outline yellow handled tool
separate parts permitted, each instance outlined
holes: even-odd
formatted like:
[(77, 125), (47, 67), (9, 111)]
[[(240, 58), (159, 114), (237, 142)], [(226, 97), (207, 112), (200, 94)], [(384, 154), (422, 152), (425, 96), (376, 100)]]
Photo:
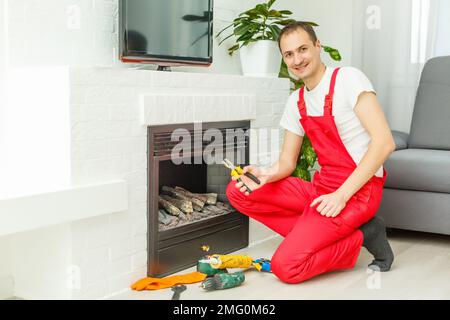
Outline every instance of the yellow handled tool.
[(253, 266), (253, 261), (251, 257), (246, 255), (226, 255), (215, 254), (208, 256), (208, 259), (199, 260), (201, 262), (210, 264), (212, 268), (216, 269), (235, 268), (247, 268)]
[(230, 175), (233, 177), (237, 177), (237, 182), (242, 182), (244, 186), (247, 190), (247, 192), (251, 193), (252, 191), (242, 180), (239, 176), (244, 175), (248, 177), (256, 183), (259, 184), (261, 183), (259, 179), (255, 176), (249, 172), (243, 173), (243, 169), (239, 166), (234, 166), (234, 165), (230, 160), (226, 159), (225, 158), (222, 162), (225, 166), (231, 170), (231, 171)]

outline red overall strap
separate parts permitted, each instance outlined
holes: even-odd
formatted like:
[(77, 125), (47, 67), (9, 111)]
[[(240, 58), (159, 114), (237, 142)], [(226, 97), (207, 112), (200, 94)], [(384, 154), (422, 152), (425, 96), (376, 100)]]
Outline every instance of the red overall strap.
[(340, 68), (338, 66), (333, 72), (330, 83), (329, 91), (327, 95), (325, 96), (324, 107), (324, 114), (332, 115), (332, 106), (333, 100), (334, 90), (337, 74)]
[(304, 98), (304, 91), (305, 85), (304, 85), (300, 88), (299, 93), (299, 98), (297, 102), (298, 108), (300, 114), (303, 119), (307, 117), (306, 110), (306, 108)]

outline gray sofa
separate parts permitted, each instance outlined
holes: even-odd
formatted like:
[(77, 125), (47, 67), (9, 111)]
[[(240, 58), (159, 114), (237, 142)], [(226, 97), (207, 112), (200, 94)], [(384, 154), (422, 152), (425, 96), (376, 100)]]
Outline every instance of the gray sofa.
[(377, 214), (385, 220), (388, 227), (402, 229), (444, 234), (450, 234), (450, 56), (432, 58), (426, 63), (422, 72), (415, 102), (412, 121), (409, 135), (398, 131), (392, 131), (396, 145), (396, 149), (385, 163), (385, 167), (388, 173), (381, 203)]

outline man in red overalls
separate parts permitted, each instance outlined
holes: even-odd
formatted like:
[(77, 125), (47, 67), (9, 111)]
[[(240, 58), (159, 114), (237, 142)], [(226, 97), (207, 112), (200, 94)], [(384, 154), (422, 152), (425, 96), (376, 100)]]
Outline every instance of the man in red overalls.
[[(297, 22), (282, 29), (278, 42), (283, 59), (291, 72), (303, 80), (306, 85), (292, 93), (280, 124), (286, 128), (284, 141), (279, 160), (269, 168), (250, 166), (244, 167), (244, 172), (249, 172), (260, 178), (261, 184), (257, 185), (245, 175), (240, 177), (254, 191), (249, 194), (241, 182), (231, 181), (227, 188), (227, 195), (230, 202), (237, 210), (261, 222), (284, 237), (271, 260), (271, 270), (281, 280), (288, 283), (299, 283), (316, 275), (335, 270), (353, 268), (363, 245), (375, 258), (368, 267), (380, 271), (389, 271), (394, 257), (386, 236), (386, 229), (383, 221), (375, 216), (381, 200), (383, 187), (387, 174), (382, 165), (395, 148), (394, 140), (370, 82), (358, 69), (349, 67), (333, 68), (325, 66), (320, 59), (321, 45), (313, 30), (308, 24)], [(309, 138), (317, 154), (320, 171), (316, 172), (311, 182), (290, 176), (295, 168), (305, 132)]]

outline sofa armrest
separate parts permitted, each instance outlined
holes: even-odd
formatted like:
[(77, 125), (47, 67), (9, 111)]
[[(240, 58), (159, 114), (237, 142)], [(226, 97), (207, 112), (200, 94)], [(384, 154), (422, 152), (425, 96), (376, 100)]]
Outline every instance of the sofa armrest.
[(408, 142), (409, 134), (399, 131), (393, 130), (391, 130), (394, 140), (396, 146), (395, 151), (405, 149), (407, 149), (408, 145)]

